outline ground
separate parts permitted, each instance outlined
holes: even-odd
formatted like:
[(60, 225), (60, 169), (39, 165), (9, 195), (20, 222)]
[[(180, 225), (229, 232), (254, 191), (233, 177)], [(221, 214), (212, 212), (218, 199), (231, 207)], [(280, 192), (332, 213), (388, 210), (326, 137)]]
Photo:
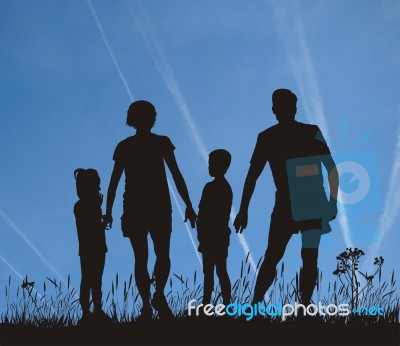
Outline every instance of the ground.
[(62, 327), (29, 327), (21, 325), (13, 325), (1, 324), (0, 329), (0, 345), (7, 345), (150, 345), (291, 345), (400, 345), (400, 325), (396, 323), (377, 324), (366, 326), (361, 324), (349, 326), (338, 323), (332, 324), (320, 321), (298, 321), (285, 323), (269, 321), (265, 319), (250, 321), (225, 319), (221, 318), (182, 318), (169, 321), (156, 320), (114, 324)]

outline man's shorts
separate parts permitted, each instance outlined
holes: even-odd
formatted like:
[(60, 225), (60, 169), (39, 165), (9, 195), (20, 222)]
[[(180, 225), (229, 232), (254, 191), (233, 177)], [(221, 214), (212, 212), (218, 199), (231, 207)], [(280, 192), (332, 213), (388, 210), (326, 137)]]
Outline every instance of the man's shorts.
[(325, 219), (320, 219), (297, 221), (293, 220), (290, 209), (280, 205), (277, 202), (271, 215), (271, 220), (269, 233), (270, 235), (275, 233), (280, 234), (284, 233), (288, 234), (295, 234), (300, 231), (301, 233), (305, 231), (312, 230), (318, 231), (319, 234), (325, 234), (331, 232), (331, 228), (329, 222)]

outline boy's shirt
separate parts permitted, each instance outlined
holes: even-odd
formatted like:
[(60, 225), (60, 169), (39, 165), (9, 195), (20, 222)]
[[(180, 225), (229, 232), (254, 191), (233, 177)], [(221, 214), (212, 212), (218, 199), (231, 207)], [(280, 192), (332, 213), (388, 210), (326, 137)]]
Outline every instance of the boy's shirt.
[(125, 171), (125, 181), (124, 208), (129, 211), (129, 215), (141, 216), (158, 214), (162, 215), (171, 214), (172, 211), (165, 167), (164, 160), (167, 153), (174, 151), (175, 147), (167, 136), (162, 136), (151, 133), (145, 136), (141, 136), (135, 135), (127, 138), (119, 143), (116, 148), (113, 157), (114, 161), (122, 164)]
[(90, 201), (88, 202), (80, 200), (74, 204), (74, 213), (76, 221), (77, 231), (79, 243), (79, 256), (95, 257), (107, 252), (105, 233), (105, 228), (102, 221), (102, 211), (100, 205), (96, 205), (96, 201)]
[[(223, 244), (229, 245), (229, 239), (230, 232), (229, 225), (229, 220), (231, 209), (233, 196), (231, 187), (225, 178), (218, 180), (214, 180), (206, 184), (203, 190), (201, 199), (199, 204), (198, 223), (197, 222), (198, 237), (200, 244), (199, 251), (203, 251), (204, 245), (217, 245), (219, 242)], [(226, 242), (227, 237), (228, 241)]]

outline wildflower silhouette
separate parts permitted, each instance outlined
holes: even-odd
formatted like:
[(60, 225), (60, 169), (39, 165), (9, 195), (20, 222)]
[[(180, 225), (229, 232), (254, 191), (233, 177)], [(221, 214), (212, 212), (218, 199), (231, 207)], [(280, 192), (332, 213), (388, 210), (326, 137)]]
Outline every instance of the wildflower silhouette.
[[(381, 270), (385, 259), (381, 256), (375, 258), (374, 263), (377, 267), (374, 273), (369, 276), (367, 272), (363, 273), (359, 270), (359, 262), (361, 257), (365, 255), (363, 250), (356, 248), (353, 249), (350, 247), (336, 257), (337, 261), (337, 269), (332, 273), (338, 277), (342, 284), (344, 284), (342, 277), (347, 281), (351, 289), (351, 305), (352, 309), (357, 309), (359, 305), (360, 295), (366, 290), (368, 291), (372, 288), (373, 280), (378, 273), (380, 282), (381, 278)], [(361, 284), (358, 274), (360, 274), (366, 280), (364, 285), (360, 290)]]
[(27, 276), (23, 281), (22, 285), (21, 286), (23, 289), (31, 287), (32, 289), (34, 286), (35, 282), (28, 282), (27, 280)]

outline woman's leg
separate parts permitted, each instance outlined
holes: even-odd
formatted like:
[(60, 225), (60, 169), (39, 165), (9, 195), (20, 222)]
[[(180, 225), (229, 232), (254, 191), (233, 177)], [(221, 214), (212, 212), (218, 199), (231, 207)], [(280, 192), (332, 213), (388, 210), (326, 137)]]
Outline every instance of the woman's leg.
[(134, 252), (135, 262), (135, 278), (138, 289), (143, 302), (143, 307), (147, 307), (150, 306), (150, 280), (148, 271), (147, 267), (148, 259), (148, 250), (147, 233), (144, 229), (140, 231), (136, 232), (130, 238), (131, 244)]
[(157, 229), (156, 231), (150, 233), (153, 241), (156, 258), (154, 269), (154, 273), (156, 285), (156, 290), (155, 295), (162, 296), (164, 295), (164, 289), (166, 285), (169, 276), (171, 263), (170, 260), (170, 242), (171, 232), (162, 230), (159, 233)]

